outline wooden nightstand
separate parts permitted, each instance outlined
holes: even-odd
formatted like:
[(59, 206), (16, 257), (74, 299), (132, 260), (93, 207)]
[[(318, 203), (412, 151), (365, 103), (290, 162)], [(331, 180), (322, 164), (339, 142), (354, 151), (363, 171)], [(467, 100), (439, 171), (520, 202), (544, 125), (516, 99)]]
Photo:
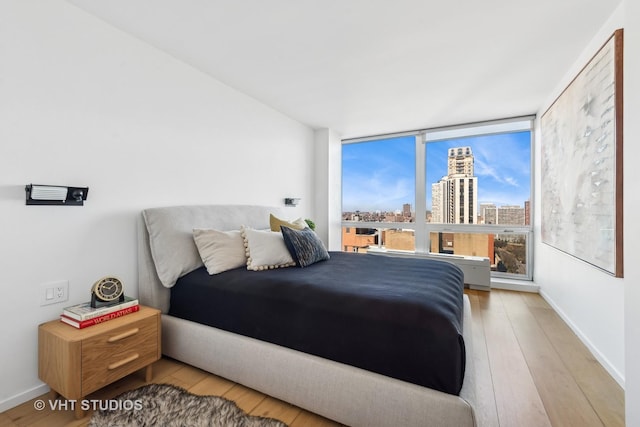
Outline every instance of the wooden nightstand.
[(39, 348), (39, 378), (50, 386), (51, 390), (69, 400), (76, 401), (75, 408), (76, 418), (84, 416), (80, 401), (87, 395), (137, 370), (146, 368), (146, 382), (152, 379), (152, 363), (161, 358), (161, 330), (160, 311), (152, 308), (141, 306), (139, 311), (116, 319), (82, 329), (77, 329), (58, 320), (51, 321), (40, 325), (38, 330)]

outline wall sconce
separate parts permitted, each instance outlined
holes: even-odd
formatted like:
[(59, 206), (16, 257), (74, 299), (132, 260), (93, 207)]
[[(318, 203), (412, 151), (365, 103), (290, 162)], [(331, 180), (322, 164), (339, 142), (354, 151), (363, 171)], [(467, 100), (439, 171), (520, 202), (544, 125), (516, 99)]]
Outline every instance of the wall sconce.
[(26, 205), (50, 205), (73, 206), (83, 206), (88, 194), (88, 187), (70, 187), (62, 186), (42, 185), (30, 184), (25, 186), (26, 196)]
[(293, 207), (297, 206), (300, 200), (300, 198), (285, 198), (285, 206)]

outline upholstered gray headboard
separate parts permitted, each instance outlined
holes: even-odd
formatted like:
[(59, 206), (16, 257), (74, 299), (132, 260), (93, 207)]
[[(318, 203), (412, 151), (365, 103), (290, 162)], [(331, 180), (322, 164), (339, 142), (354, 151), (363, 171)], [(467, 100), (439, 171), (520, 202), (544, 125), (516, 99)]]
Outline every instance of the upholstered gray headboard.
[(242, 225), (258, 229), (268, 229), (270, 213), (288, 220), (282, 208), (250, 205), (193, 205), (152, 208), (143, 210), (138, 223), (138, 291), (139, 299), (142, 304), (158, 308), (164, 313), (168, 313), (170, 298), (170, 289), (179, 277), (203, 265), (192, 235), (194, 228), (215, 229), (223, 231), (238, 230)]

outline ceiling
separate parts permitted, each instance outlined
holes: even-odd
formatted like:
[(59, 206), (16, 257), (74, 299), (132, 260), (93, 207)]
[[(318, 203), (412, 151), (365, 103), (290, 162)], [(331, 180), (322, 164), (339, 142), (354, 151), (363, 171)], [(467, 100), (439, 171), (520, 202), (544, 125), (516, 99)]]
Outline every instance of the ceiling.
[(88, 12), (234, 88), (313, 128), (329, 128), (346, 138), (449, 125), (536, 113), (592, 38), (619, 4), (621, 0), (449, 0), (67, 0)]

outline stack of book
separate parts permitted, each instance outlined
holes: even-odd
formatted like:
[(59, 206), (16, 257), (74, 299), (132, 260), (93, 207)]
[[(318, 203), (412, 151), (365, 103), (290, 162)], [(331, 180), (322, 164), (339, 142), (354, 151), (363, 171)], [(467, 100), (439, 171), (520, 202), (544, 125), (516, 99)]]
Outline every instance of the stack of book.
[(60, 320), (65, 323), (79, 329), (98, 324), (139, 311), (139, 300), (125, 296), (125, 301), (110, 305), (93, 308), (89, 302), (84, 303), (64, 308)]

